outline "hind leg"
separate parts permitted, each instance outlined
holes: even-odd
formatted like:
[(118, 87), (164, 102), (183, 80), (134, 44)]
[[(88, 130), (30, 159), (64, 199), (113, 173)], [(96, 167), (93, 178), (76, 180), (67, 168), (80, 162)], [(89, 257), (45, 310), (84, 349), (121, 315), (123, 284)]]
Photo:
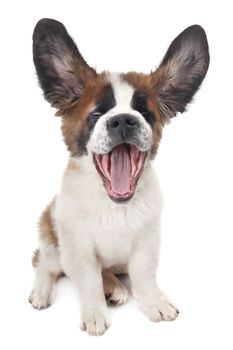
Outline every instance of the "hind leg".
[(115, 305), (119, 305), (124, 304), (127, 300), (129, 295), (127, 289), (113, 273), (105, 269), (102, 273), (104, 290), (106, 300), (111, 304)]
[(53, 227), (51, 217), (51, 204), (44, 212), (41, 217), (39, 222), (40, 236), (40, 244), (39, 248), (35, 253), (32, 260), (33, 265), (35, 269), (35, 278), (33, 288), (29, 298), (29, 301), (35, 309), (42, 309), (48, 307), (52, 302), (52, 294), (53, 288), (57, 280), (61, 276), (62, 270), (60, 264), (59, 252), (57, 248), (57, 241), (55, 233)]

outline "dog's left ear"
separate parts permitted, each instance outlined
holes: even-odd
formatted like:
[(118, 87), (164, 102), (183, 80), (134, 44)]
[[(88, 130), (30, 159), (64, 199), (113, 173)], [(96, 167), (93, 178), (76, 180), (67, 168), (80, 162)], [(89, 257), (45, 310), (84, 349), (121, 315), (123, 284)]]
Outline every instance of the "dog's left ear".
[(198, 89), (207, 72), (209, 64), (209, 52), (207, 38), (205, 32), (201, 26), (197, 25), (193, 25), (182, 32), (171, 44), (158, 69), (154, 72), (151, 75), (155, 85), (155, 91), (161, 114), (166, 121), (175, 116), (179, 112), (184, 112), (186, 106), (191, 100), (193, 96)]
[(73, 40), (72, 40), (63, 24), (55, 20), (46, 18), (39, 21), (34, 29), (33, 38), (33, 57), (40, 85), (43, 90), (45, 98), (51, 105), (58, 109), (58, 114), (68, 108), (72, 103), (80, 98), (85, 91), (85, 87), (88, 81), (94, 81), (98, 74), (86, 63)]

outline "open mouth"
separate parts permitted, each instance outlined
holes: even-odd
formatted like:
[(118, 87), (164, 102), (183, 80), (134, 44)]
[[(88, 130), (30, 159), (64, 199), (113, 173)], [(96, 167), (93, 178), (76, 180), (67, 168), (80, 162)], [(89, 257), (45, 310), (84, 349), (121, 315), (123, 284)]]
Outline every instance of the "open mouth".
[(94, 154), (94, 161), (97, 169), (102, 179), (108, 194), (111, 199), (115, 201), (120, 202), (125, 201), (129, 199), (133, 196), (136, 189), (137, 182), (139, 178), (143, 171), (144, 164), (146, 153), (139, 150), (136, 145), (124, 143), (116, 146), (107, 154)]

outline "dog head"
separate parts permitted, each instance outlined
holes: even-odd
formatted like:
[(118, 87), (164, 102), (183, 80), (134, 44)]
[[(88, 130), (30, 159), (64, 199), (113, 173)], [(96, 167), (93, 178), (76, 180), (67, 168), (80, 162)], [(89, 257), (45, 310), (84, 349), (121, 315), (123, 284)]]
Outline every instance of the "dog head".
[(204, 30), (198, 25), (191, 26), (183, 31), (170, 45), (158, 69), (149, 74), (130, 72), (126, 74), (103, 72), (99, 74), (85, 62), (76, 45), (60, 22), (49, 19), (42, 19), (36, 25), (33, 36), (33, 57), (40, 84), (44, 92), (45, 99), (57, 110), (57, 115), (62, 116), (62, 129), (65, 142), (73, 157), (89, 156), (104, 184), (110, 198), (119, 202), (129, 200), (133, 195), (146, 163), (155, 156), (162, 134), (163, 126), (179, 112), (183, 112), (204, 79), (209, 63), (209, 55), (207, 39)]

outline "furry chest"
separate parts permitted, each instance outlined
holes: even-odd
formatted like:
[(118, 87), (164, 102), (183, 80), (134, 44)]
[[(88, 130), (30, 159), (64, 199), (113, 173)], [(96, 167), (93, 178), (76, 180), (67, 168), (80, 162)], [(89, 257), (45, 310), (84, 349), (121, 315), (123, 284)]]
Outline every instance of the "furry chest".
[(129, 257), (131, 253), (133, 244), (133, 238), (130, 232), (119, 232), (121, 231), (116, 229), (107, 231), (106, 231), (96, 235), (95, 240), (96, 253), (101, 262), (103, 268), (109, 268), (116, 265), (127, 265)]

